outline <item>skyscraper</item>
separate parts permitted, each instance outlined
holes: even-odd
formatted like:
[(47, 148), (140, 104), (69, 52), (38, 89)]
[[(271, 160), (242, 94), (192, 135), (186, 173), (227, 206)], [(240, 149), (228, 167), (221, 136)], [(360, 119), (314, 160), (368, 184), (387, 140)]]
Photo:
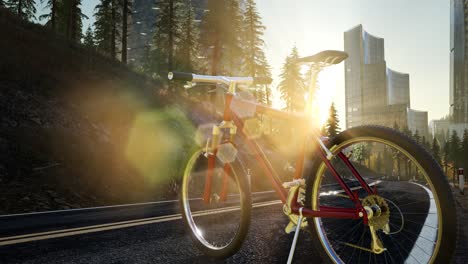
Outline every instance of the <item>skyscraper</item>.
[(384, 42), (382, 38), (375, 37), (363, 30), (362, 25), (358, 25), (344, 33), (344, 41), (345, 51), (349, 54), (349, 58), (345, 62), (345, 84), (346, 126), (351, 127), (367, 123), (364, 119), (373, 113), (380, 112), (377, 109), (387, 105), (386, 88), (386, 79), (385, 75), (386, 63), (384, 59)]
[(453, 118), (453, 123), (468, 123), (468, 62), (467, 58), (468, 54), (468, 23), (464, 20), (468, 19), (468, 2), (464, 0), (451, 0), (450, 31), (450, 113)]
[(384, 44), (384, 39), (371, 35), (363, 29), (362, 25), (358, 25), (344, 33), (344, 48), (349, 56), (345, 63), (345, 93), (346, 115), (346, 126), (349, 128), (360, 125), (373, 124), (391, 127), (397, 124), (400, 128), (407, 127), (414, 133), (418, 131), (420, 135), (428, 136), (427, 116), (427, 112), (411, 110), (410, 107), (409, 74), (398, 72), (386, 67)]
[(387, 88), (388, 104), (392, 105), (403, 104), (408, 106), (406, 107), (410, 107), (409, 79), (409, 74), (395, 71), (387, 67), (386, 71), (387, 81), (386, 86), (387, 84)]

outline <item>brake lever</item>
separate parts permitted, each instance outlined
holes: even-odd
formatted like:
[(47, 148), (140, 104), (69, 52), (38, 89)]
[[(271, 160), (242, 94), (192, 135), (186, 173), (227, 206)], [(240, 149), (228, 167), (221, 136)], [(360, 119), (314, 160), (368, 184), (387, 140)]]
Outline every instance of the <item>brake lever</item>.
[(197, 84), (197, 83), (189, 81), (183, 86), (186, 90), (187, 90), (192, 88), (196, 86)]

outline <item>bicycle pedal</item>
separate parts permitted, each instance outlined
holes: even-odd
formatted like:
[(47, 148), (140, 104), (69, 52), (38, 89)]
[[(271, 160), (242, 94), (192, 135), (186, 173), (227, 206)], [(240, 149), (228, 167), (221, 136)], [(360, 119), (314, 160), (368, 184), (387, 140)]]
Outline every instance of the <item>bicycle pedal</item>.
[[(285, 230), (284, 228), (286, 234), (289, 234), (295, 231), (297, 227), (297, 225), (295, 221), (291, 220), (285, 228)], [(306, 218), (303, 218), (301, 222), (301, 225), (300, 229), (302, 230), (306, 230), (307, 226), (308, 228), (308, 223)]]
[(295, 231), (297, 225), (291, 221), (290, 221), (286, 227), (285, 228), (285, 233), (288, 234), (289, 234)]
[(298, 186), (303, 187), (305, 187), (305, 180), (303, 179), (295, 179), (295, 180), (288, 182), (284, 182), (282, 185), (283, 187), (288, 189), (294, 187)]

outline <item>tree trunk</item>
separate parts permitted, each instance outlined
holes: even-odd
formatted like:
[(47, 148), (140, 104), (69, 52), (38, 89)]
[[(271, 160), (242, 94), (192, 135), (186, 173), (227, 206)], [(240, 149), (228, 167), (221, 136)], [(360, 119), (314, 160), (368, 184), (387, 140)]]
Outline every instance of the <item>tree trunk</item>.
[(18, 3), (18, 8), (17, 13), (18, 11), (18, 16), (22, 18), (22, 8), (23, 0), (19, 0)]
[(171, 71), (173, 70), (173, 50), (174, 42), (173, 38), (174, 22), (174, 4), (173, 0), (170, 0), (169, 11), (169, 24), (170, 22), (169, 29), (169, 36), (168, 63), (168, 70)]
[(74, 25), (74, 15), (75, 17), (74, 10), (75, 0), (70, 0), (66, 2), (70, 3), (69, 4), (68, 9), (68, 13), (66, 29), (66, 37), (71, 40), (74, 40), (73, 31), (74, 31), (73, 27), (74, 29), (73, 23)]
[(74, 42), (78, 42), (79, 41), (77, 25), (78, 18), (77, 5), (77, 0), (72, 0), (71, 3), (70, 25), (70, 39), (74, 41)]
[(56, 29), (55, 27), (56, 23), (56, 14), (57, 4), (57, 0), (53, 0), (52, 2), (51, 11), (51, 26), (53, 31), (57, 30)]
[(116, 8), (116, 4), (115, 0), (112, 1), (111, 14), (111, 23), (112, 28), (111, 33), (111, 46), (110, 55), (112, 59), (115, 59), (116, 57)]
[(124, 0), (123, 2), (122, 21), (122, 50), (121, 59), (122, 63), (127, 64), (127, 30), (128, 22), (127, 24), (128, 12), (128, 0)]

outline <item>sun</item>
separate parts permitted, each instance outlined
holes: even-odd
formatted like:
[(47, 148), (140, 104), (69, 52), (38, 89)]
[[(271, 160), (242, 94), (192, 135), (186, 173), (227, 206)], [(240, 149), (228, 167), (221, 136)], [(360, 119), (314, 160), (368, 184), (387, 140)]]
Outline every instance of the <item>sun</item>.
[[(329, 114), (329, 110), (332, 103), (335, 98), (339, 85), (338, 77), (340, 73), (340, 67), (328, 67), (323, 70), (319, 75), (317, 83), (317, 89), (314, 95), (314, 100), (311, 108), (312, 124), (319, 124), (319, 127), (323, 126), (328, 118)], [(284, 103), (282, 99), (280, 93), (278, 89), (272, 89), (273, 99), (272, 107), (276, 109), (281, 109), (284, 107)], [(308, 79), (306, 79), (306, 86), (308, 89), (309, 85)], [(304, 100), (307, 101), (307, 97), (310, 95), (305, 95)], [(304, 75), (306, 71), (304, 67)], [(336, 107), (337, 102), (335, 102)]]
[(338, 86), (338, 82), (337, 78), (339, 69), (336, 67), (331, 67), (323, 70), (319, 75), (317, 85), (317, 89), (314, 95), (314, 101), (312, 109), (313, 109), (313, 114), (321, 127), (325, 123), (328, 118), (329, 114), (329, 110), (334, 98)]

